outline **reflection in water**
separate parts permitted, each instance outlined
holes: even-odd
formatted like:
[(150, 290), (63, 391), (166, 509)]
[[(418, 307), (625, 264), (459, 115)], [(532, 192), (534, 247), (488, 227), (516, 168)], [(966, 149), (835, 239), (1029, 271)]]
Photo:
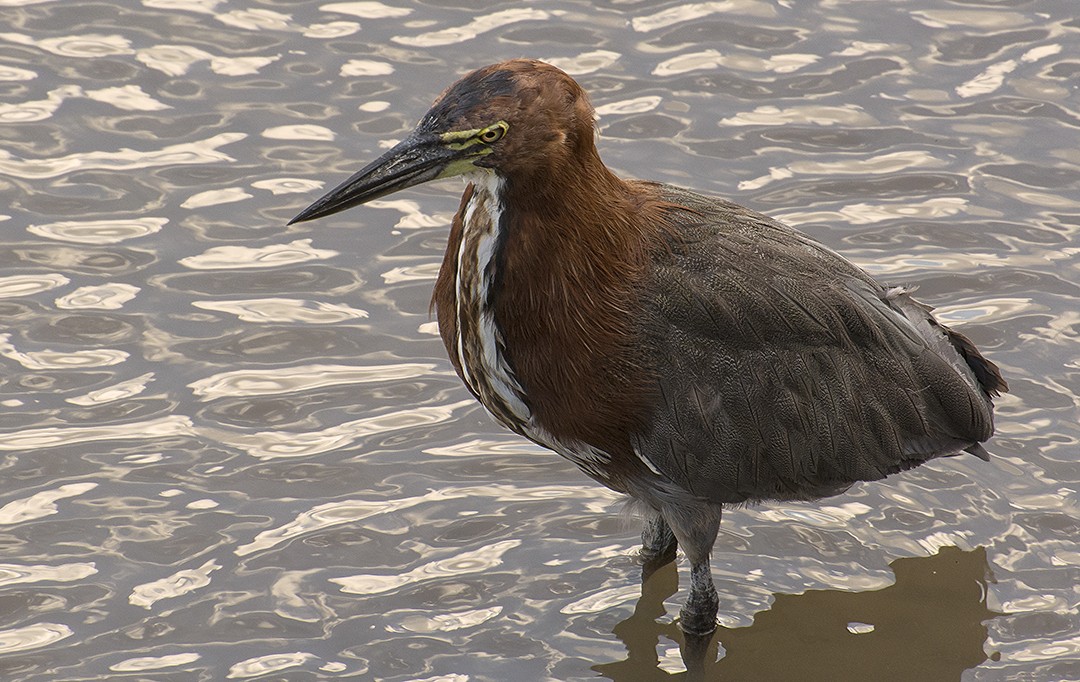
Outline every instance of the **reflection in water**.
[(0, 173), (9, 176), (37, 180), (49, 179), (76, 172), (91, 170), (114, 171), (128, 171), (158, 167), (172, 167), (178, 164), (198, 164), (235, 161), (231, 157), (217, 151), (217, 147), (237, 142), (245, 138), (245, 133), (223, 133), (207, 139), (167, 146), (155, 151), (137, 153), (129, 149), (114, 152), (102, 151), (79, 152), (49, 159), (18, 159), (10, 155), (0, 155)]
[(144, 217), (139, 219), (123, 220), (68, 221), (28, 226), (27, 231), (42, 237), (63, 241), (90, 244), (112, 244), (149, 235), (158, 232), (169, 222), (167, 218)]
[(56, 299), (54, 303), (59, 309), (86, 309), (119, 310), (136, 296), (140, 289), (133, 285), (121, 283), (109, 283), (101, 285), (90, 285), (78, 288)]
[(159, 600), (177, 597), (206, 586), (210, 584), (210, 573), (222, 567), (211, 559), (198, 568), (182, 570), (172, 575), (149, 583), (137, 585), (133, 590), (129, 598), (129, 602), (134, 605), (149, 609)]
[[(520, 545), (520, 540), (509, 540), (492, 544), (474, 552), (461, 552), (449, 558), (431, 562), (405, 573), (387, 576), (365, 575), (357, 575), (339, 578), (331, 581), (338, 584), (343, 592), (357, 594), (373, 594), (393, 590), (411, 583), (443, 577), (485, 572), (501, 564), (503, 553)], [(461, 620), (462, 614), (454, 615), (454, 620)]]
[(9, 629), (0, 631), (0, 654), (7, 654), (41, 648), (70, 637), (74, 634), (70, 627), (62, 624), (44, 622), (33, 625)]
[(179, 263), (185, 267), (197, 270), (230, 270), (244, 268), (272, 268), (315, 260), (325, 260), (338, 255), (336, 251), (313, 248), (311, 239), (292, 241), (287, 244), (275, 244), (263, 247), (227, 246), (214, 247), (201, 254), (180, 259)]
[[(284, 225), (332, 177), (345, 176), (409, 130), (439, 90), (465, 70), (517, 55), (548, 59), (576, 76), (595, 98), (604, 160), (619, 172), (714, 192), (791, 221), (891, 283), (912, 285), (1002, 366), (1014, 392), (1000, 402), (992, 463), (954, 459), (851, 491), (822, 505), (774, 505), (730, 510), (717, 543), (714, 567), (725, 626), (701, 661), (712, 679), (889, 679), (868, 652), (925, 678), (1048, 682), (1080, 678), (1076, 580), (1080, 557), (1080, 402), (1080, 173), (1079, 26), (1073, 0), (783, 3), (763, 0), (649, 3), (555, 0), (528, 7), (454, 2), (221, 2), (217, 0), (0, 0), (0, 502), (0, 680), (369, 679), (410, 682), (661, 678), (684, 674), (680, 636), (671, 622), (681, 600), (671, 566), (652, 576), (639, 603), (636, 526), (618, 517), (618, 497), (582, 479), (574, 467), (503, 431), (483, 415), (453, 374), (426, 308), (461, 184), (431, 185), (315, 225)], [(997, 580), (981, 598), (986, 560)], [(938, 657), (932, 635), (951, 647)]]
[(60, 486), (54, 490), (39, 492), (27, 498), (9, 502), (0, 509), (0, 525), (12, 525), (59, 513), (55, 501), (80, 495), (90, 491), (97, 487), (97, 483), (82, 483), (80, 484), (69, 484)]
[[(988, 582), (993, 582), (984, 547), (965, 552), (948, 546), (932, 557), (901, 559), (892, 564), (896, 584), (874, 591), (810, 590), (798, 595), (779, 594), (770, 608), (757, 614), (751, 626), (730, 629), (721, 627), (711, 638), (687, 638), (674, 623), (657, 623), (665, 612), (663, 601), (677, 590), (677, 574), (673, 563), (655, 573), (642, 585), (642, 594), (632, 616), (615, 627), (614, 632), (626, 644), (628, 655), (622, 662), (597, 665), (594, 669), (608, 679), (629, 682), (678, 679), (725, 680), (788, 680), (838, 682), (936, 680), (960, 680), (962, 673), (987, 660), (987, 621), (1000, 614), (987, 607)], [(682, 665), (671, 658), (681, 652)]]

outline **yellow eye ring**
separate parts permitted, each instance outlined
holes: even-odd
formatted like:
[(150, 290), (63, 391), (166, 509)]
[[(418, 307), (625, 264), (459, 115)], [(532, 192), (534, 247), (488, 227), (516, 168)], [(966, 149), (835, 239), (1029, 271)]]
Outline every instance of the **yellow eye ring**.
[(501, 139), (505, 133), (505, 128), (500, 125), (496, 125), (481, 131), (477, 137), (483, 144), (491, 144)]

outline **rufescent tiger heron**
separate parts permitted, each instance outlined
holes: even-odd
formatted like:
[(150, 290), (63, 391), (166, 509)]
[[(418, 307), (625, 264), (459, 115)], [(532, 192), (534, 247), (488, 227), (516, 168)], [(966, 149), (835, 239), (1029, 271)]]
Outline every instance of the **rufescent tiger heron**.
[(935, 458), (967, 452), (988, 460), (982, 445), (993, 433), (992, 397), (1008, 389), (998, 370), (966, 337), (941, 324), (901, 286), (883, 286), (857, 266), (797, 230), (734, 203), (661, 183), (620, 179), (603, 164), (595, 146), (594, 112), (583, 89), (566, 73), (540, 61), (514, 60), (477, 69), (447, 89), (404, 140), (297, 215), (292, 223), (320, 218), (426, 181), (464, 174), (467, 182), (432, 296), (441, 336), (460, 380), (505, 427), (569, 459), (595, 480), (634, 499), (644, 515), (643, 557), (664, 561), (681, 545), (691, 565), (690, 593), (680, 614), (680, 628), (693, 635), (715, 630), (718, 601), (708, 563), (725, 505), (772, 500), (808, 500), (840, 493), (857, 481), (874, 481)]

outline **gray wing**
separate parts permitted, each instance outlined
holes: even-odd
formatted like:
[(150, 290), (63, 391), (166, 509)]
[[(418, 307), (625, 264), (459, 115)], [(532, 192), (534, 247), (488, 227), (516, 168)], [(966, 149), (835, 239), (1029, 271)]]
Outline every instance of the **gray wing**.
[[(875, 480), (930, 459), (970, 449), (978, 454), (993, 431), (991, 393), (1005, 387), (995, 367), (981, 357), (970, 342), (940, 324), (902, 289), (886, 289), (853, 264), (796, 231), (736, 205), (669, 191), (669, 198), (698, 212), (695, 218), (681, 218), (680, 238), (659, 262), (641, 328), (666, 371), (661, 375), (649, 431), (636, 439), (635, 448), (657, 470), (691, 494), (723, 503), (756, 499), (801, 499), (833, 494), (860, 480)], [(1001, 385), (980, 380), (977, 371), (991, 374)]]

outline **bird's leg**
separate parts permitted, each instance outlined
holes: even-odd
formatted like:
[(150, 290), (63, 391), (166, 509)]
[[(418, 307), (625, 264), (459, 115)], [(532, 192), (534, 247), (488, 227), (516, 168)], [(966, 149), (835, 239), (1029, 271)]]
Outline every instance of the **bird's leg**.
[(704, 559), (691, 565), (691, 576), (690, 593), (680, 613), (680, 628), (686, 633), (692, 635), (709, 635), (716, 629), (719, 602), (712, 577), (708, 554)]
[(709, 559), (721, 519), (721, 509), (719, 505), (704, 504), (691, 507), (670, 507), (664, 509), (664, 516), (691, 564), (691, 577), (689, 595), (680, 613), (680, 628), (689, 635), (706, 636), (715, 630), (719, 601), (712, 578)]
[(641, 552), (642, 572), (642, 582), (646, 582), (656, 571), (674, 560), (676, 555), (677, 545), (676, 537), (668, 524), (660, 513), (649, 508), (645, 513), (642, 532), (642, 548)]
[(642, 531), (642, 561), (648, 563), (660, 561), (658, 565), (662, 565), (674, 559), (677, 546), (677, 540), (672, 530), (661, 514), (655, 510), (649, 509), (645, 515)]

